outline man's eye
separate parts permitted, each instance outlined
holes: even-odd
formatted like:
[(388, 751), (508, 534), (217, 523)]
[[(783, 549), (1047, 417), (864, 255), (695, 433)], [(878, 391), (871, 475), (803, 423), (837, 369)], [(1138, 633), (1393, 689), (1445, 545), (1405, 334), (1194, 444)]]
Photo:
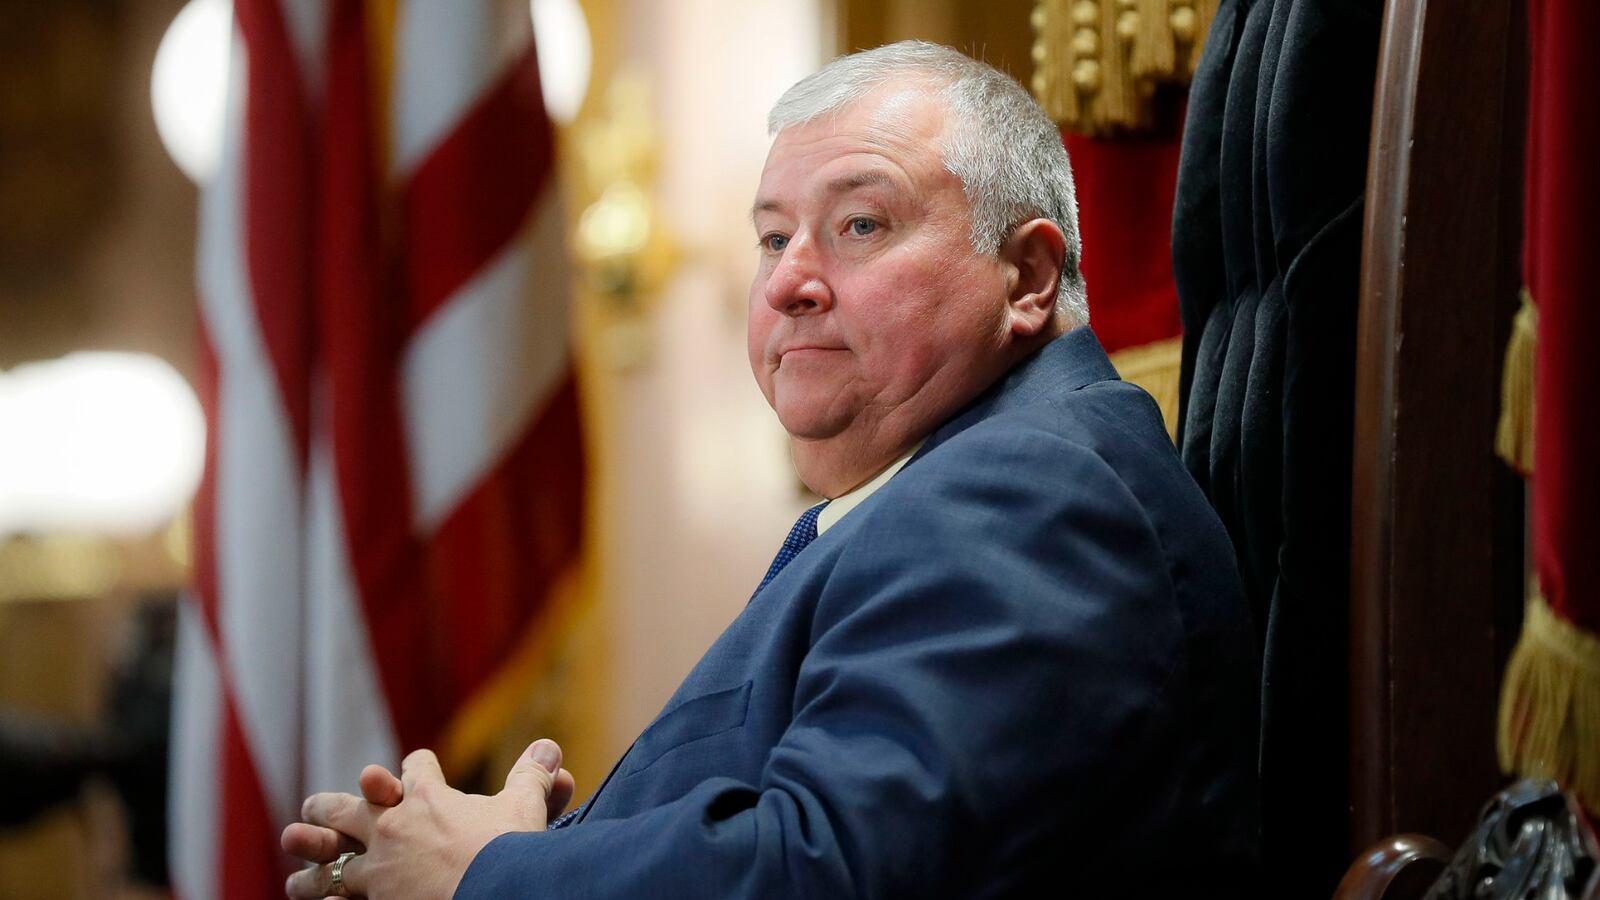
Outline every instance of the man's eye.
[(848, 226), (852, 234), (859, 236), (867, 236), (875, 232), (879, 226), (877, 222), (871, 219), (857, 217), (850, 220)]
[(782, 251), (787, 245), (789, 238), (784, 235), (775, 233), (764, 236), (761, 240), (762, 247), (767, 251), (776, 253)]

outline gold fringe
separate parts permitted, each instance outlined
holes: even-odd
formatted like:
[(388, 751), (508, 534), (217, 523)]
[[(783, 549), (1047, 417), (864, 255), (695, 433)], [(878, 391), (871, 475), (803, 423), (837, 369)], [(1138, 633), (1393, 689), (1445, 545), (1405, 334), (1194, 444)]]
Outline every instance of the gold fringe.
[(1495, 452), (1508, 464), (1525, 475), (1532, 474), (1534, 463), (1534, 369), (1537, 328), (1537, 309), (1525, 287), (1521, 292), (1521, 305), (1514, 319), (1512, 332), (1506, 350), (1502, 379), (1502, 402), (1495, 440)]
[(1553, 778), (1575, 794), (1588, 810), (1600, 810), (1600, 638), (1552, 613), (1535, 586), (1527, 602), (1523, 630), (1505, 673), (1499, 712), (1498, 755), (1502, 770), (1520, 775)]
[(1151, 394), (1158, 404), (1169, 436), (1175, 438), (1179, 400), (1182, 336), (1133, 347), (1125, 348), (1109, 355), (1122, 380), (1139, 386)]
[(1176, 49), (1167, 20), (1167, 0), (1123, 0), (1119, 5), (1124, 9), (1119, 15), (1119, 35), (1127, 45), (1127, 70), (1132, 79), (1145, 81), (1167, 79), (1175, 73)]
[(1038, 0), (1031, 16), (1035, 33), (1033, 89), (1049, 115), (1069, 130), (1093, 135), (1149, 127), (1153, 114), (1151, 99), (1159, 82), (1185, 82), (1191, 77), (1219, 0)]

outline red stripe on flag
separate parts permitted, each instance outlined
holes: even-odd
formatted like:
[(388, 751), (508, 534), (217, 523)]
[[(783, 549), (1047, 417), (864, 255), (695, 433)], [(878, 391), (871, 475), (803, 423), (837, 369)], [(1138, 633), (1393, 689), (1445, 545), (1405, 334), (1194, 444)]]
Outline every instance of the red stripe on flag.
[(389, 555), (408, 549), (398, 544), (409, 531), (410, 510), (405, 485), (406, 473), (396, 384), (399, 361), (407, 336), (393, 306), (382, 299), (379, 280), (381, 261), (377, 196), (373, 176), (375, 144), (367, 111), (370, 93), (365, 27), (359, 0), (339, 0), (332, 5), (329, 40), (330, 55), (324, 123), (325, 141), (320, 213), (322, 252), (320, 259), (318, 324), (323, 367), (329, 378), (336, 469), (346, 529), (353, 541), (368, 548), (356, 556), (370, 558), (374, 541), (389, 544)]
[(303, 467), (309, 432), (310, 308), (310, 213), (307, 195), (311, 178), (309, 120), (295, 56), (281, 11), (275, 0), (238, 0), (234, 10), (246, 45), (247, 67), (243, 193), (246, 265), (257, 318), (294, 437), (297, 460)]
[(569, 373), (512, 451), (443, 522), (431, 545), (429, 578), (435, 592), (450, 601), (436, 607), (433, 651), (447, 677), (440, 713), (447, 715), (456, 710), (488, 679), (544, 611), (556, 579), (576, 555), (582, 537), (585, 464), (580, 437), (577, 390)]
[(411, 329), (415, 330), (520, 232), (534, 200), (552, 179), (554, 146), (551, 126), (543, 110), (536, 56), (531, 40), (527, 49), (464, 116), (448, 137), (433, 149), (410, 176), (402, 203), (407, 227), (403, 252)]
[(223, 731), (221, 738), (221, 787), (215, 797), (221, 825), (218, 858), (219, 883), (216, 887), (215, 897), (239, 898), (279, 896), (290, 869), (280, 846), (278, 832), (268, 808), (258, 775), (228, 689), (228, 679), (224, 676)]
[(320, 352), (328, 383), (333, 461), (349, 559), (397, 735), (403, 748), (418, 747), (433, 737), (433, 722), (417, 700), (430, 679), (419, 645), (424, 640), (422, 613), (426, 600), (422, 575), (423, 545), (412, 532), (404, 435), (397, 389), (400, 361), (408, 335), (406, 318), (381, 287), (382, 252), (375, 167), (376, 149), (370, 105), (373, 95), (363, 6), (356, 0), (341, 0), (331, 6), (320, 217), (322, 250), (318, 274)]

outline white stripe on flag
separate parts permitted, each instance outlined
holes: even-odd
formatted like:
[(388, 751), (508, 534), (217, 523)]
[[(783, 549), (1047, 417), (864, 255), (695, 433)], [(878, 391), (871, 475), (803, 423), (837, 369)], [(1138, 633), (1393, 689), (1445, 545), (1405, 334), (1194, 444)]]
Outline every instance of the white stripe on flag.
[(454, 128), (479, 96), (526, 47), (531, 39), (531, 19), (526, 1), (509, 5), (488, 0), (471, 0), (472, 9), (464, 9), (461, 0), (404, 0), (399, 7), (393, 92), (393, 174), (407, 174)]
[(220, 749), (223, 727), (219, 676), (209, 635), (194, 597), (183, 597), (178, 606), (171, 750), (169, 761), (169, 868), (176, 896), (183, 898), (213, 897), (218, 883), (220, 807), (228, 795), (220, 780)]
[(531, 225), (433, 315), (407, 347), (402, 364), (402, 397), (414, 502), (414, 524), (419, 533), (431, 533), (510, 448), (555, 388), (568, 365), (568, 284), (558, 192), (548, 188), (536, 205)]
[(215, 179), (202, 194), (197, 264), (202, 316), (216, 352), (218, 372), (215, 473), (216, 532), (213, 537), (217, 567), (216, 598), (221, 664), (231, 676), (236, 709), (272, 814), (281, 822), (293, 821), (299, 810), (300, 669), (301, 611), (300, 553), (301, 495), (291, 428), (259, 327), (246, 269), (242, 147), (246, 73), (244, 41), (236, 31), (227, 121), (221, 160)]
[(329, 0), (277, 0), (284, 22), (284, 26), (308, 102), (312, 108), (319, 107), (325, 86), (324, 72), (329, 15)]
[[(354, 792), (362, 766), (378, 762), (398, 772), (399, 748), (371, 648), (369, 631), (358, 597), (349, 560), (346, 533), (329, 450), (324, 439), (313, 439), (308, 477), (308, 590), (310, 595), (307, 642), (306, 794), (325, 791)], [(320, 436), (330, 433), (324, 419), (316, 432)]]

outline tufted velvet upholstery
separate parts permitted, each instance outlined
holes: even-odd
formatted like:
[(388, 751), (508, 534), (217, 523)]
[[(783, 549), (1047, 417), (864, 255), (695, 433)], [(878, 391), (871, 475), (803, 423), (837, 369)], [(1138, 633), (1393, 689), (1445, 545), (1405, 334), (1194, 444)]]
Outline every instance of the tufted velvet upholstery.
[(1261, 756), (1264, 844), (1269, 880), (1312, 896), (1329, 896), (1344, 866), (1348, 827), (1348, 628), (1350, 479), (1356, 317), (1366, 159), (1382, 5), (1381, 0), (1222, 0), (1192, 87), (1174, 215), (1174, 268), (1185, 329), (1179, 443), (1184, 463), (1209, 496), (1233, 539), (1263, 658)]

